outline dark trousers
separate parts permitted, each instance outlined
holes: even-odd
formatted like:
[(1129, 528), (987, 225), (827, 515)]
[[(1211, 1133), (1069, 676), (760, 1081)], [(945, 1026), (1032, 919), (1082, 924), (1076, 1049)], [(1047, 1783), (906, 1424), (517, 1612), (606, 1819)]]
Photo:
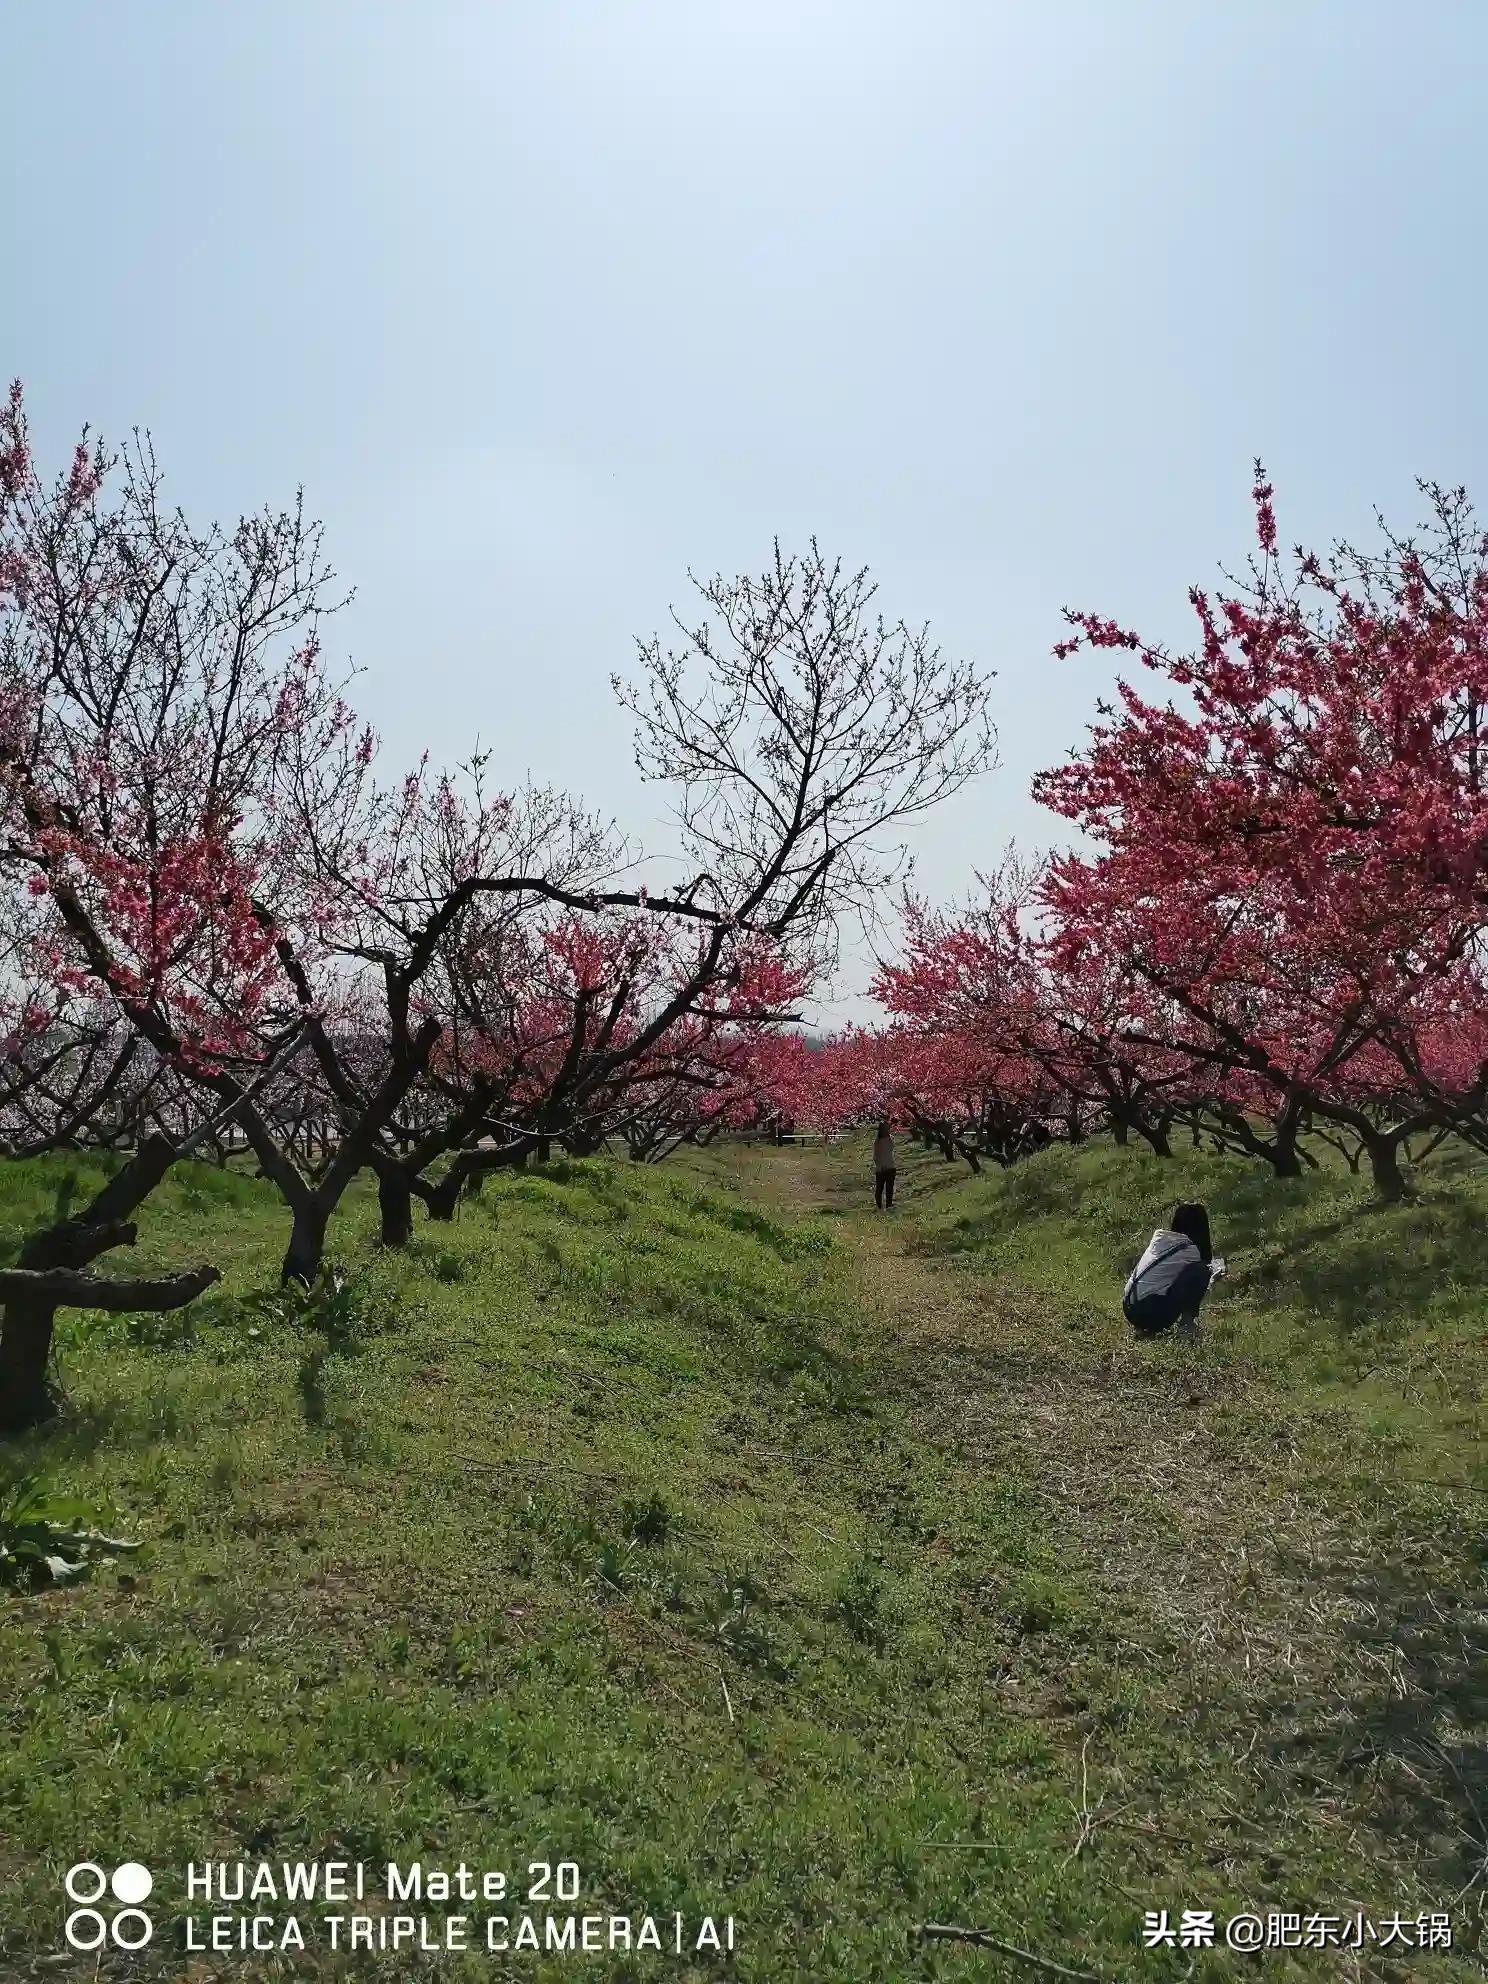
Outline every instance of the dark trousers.
[(894, 1197), (895, 1171), (891, 1169), (886, 1171), (876, 1172), (874, 1190), (875, 1204), (877, 1208), (892, 1207)]
[(1141, 1336), (1161, 1335), (1175, 1326), (1194, 1323), (1211, 1282), (1208, 1264), (1194, 1262), (1182, 1270), (1169, 1290), (1164, 1295), (1143, 1297), (1125, 1307), (1127, 1319)]

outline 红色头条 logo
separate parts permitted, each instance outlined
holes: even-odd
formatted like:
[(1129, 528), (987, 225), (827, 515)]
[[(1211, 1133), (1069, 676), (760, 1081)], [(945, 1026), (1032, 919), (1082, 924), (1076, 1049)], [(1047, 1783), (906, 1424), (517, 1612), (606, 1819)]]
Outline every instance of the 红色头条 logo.
[[(136, 1951), (147, 1946), (153, 1934), (153, 1920), (141, 1905), (153, 1890), (153, 1877), (147, 1868), (134, 1860), (118, 1865), (110, 1876), (98, 1862), (82, 1861), (71, 1866), (63, 1878), (67, 1896), (76, 1905), (66, 1918), (64, 1933), (69, 1947), (82, 1952), (99, 1951), (107, 1941), (123, 1951)], [(108, 1912), (98, 1906), (109, 1895)]]

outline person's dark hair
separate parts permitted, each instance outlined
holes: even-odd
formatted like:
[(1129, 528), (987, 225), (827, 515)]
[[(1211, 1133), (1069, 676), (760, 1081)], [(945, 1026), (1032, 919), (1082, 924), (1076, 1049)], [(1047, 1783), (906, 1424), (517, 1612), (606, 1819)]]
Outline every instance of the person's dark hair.
[(1170, 1224), (1171, 1230), (1192, 1240), (1198, 1248), (1202, 1260), (1206, 1265), (1212, 1261), (1211, 1229), (1207, 1209), (1202, 1203), (1181, 1203), (1175, 1207)]
[(883, 1120), (879, 1122), (877, 1134), (880, 1137), (889, 1137), (891, 1134), (891, 1126), (888, 1120)]

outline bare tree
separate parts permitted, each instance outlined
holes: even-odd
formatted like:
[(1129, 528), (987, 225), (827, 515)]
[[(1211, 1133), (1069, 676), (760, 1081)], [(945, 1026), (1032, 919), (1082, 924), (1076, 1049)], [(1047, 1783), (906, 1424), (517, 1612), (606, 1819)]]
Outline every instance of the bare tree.
[(761, 575), (692, 581), (709, 615), (691, 627), (674, 611), (681, 646), (664, 648), (659, 638), (640, 642), (641, 682), (615, 682), (617, 696), (637, 721), (636, 759), (643, 776), (672, 786), (685, 854), (696, 868), (683, 900), (710, 905), (733, 922), (812, 944), (819, 966), (835, 957), (837, 924), (846, 913), (874, 922), (907, 860), (897, 830), (995, 762), (986, 680), (971, 664), (944, 660), (925, 628), (883, 619), (869, 575), (827, 560), (813, 539), (803, 556), (785, 556), (777, 540), (772, 562)]

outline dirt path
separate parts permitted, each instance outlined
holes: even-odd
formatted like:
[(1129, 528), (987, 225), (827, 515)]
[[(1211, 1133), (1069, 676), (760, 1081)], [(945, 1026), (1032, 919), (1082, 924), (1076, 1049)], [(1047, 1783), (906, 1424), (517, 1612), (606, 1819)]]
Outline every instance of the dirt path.
[[(1122, 1355), (1083, 1346), (1037, 1296), (918, 1252), (914, 1212), (906, 1206), (887, 1217), (874, 1214), (865, 1184), (860, 1200), (829, 1152), (810, 1146), (782, 1150), (783, 1163), (761, 1181), (773, 1199), (804, 1212), (832, 1210), (865, 1311), (903, 1345), (925, 1395), (922, 1418), (937, 1437), (978, 1462), (1035, 1480), (1092, 1574), (1104, 1587), (1141, 1591), (1185, 1630), (1212, 1637), (1221, 1624), (1226, 1589), (1243, 1576), (1260, 1539), (1276, 1539), (1276, 1524), (1284, 1519), (1292, 1548), (1309, 1559), (1326, 1549), (1335, 1561), (1339, 1540), (1316, 1511), (1309, 1515), (1287, 1483), (1287, 1450), (1237, 1469), (1228, 1440), (1215, 1438), (1215, 1418), (1240, 1398), (1238, 1386), (1218, 1379), (1204, 1352), (1172, 1341), (1158, 1358), (1134, 1345)], [(1263, 1633), (1261, 1622), (1250, 1620), (1245, 1634)], [(1249, 1648), (1259, 1662), (1267, 1649)]]

